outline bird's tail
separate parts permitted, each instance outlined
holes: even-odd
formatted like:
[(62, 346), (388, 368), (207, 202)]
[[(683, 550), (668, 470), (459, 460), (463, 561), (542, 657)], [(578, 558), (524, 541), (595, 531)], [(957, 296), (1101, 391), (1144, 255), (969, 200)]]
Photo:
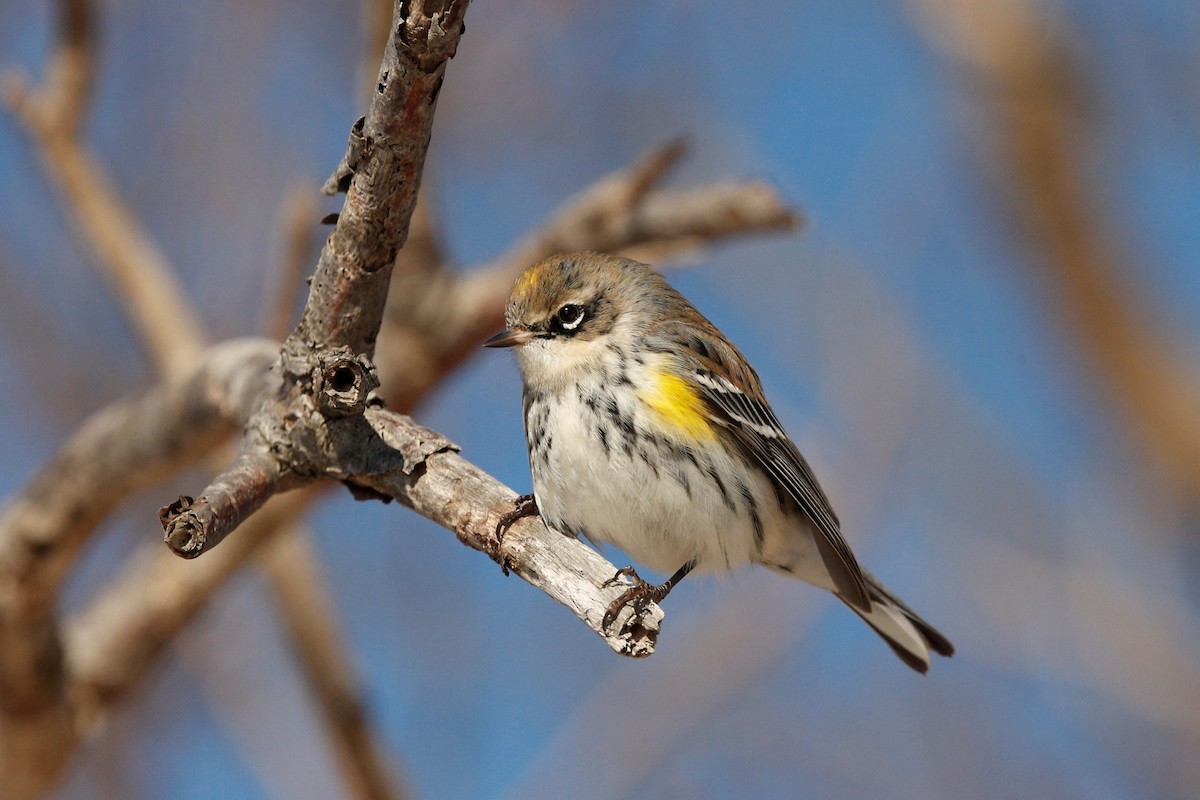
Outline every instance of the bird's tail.
[(930, 650), (948, 658), (954, 653), (954, 648), (948, 639), (926, 622), (886, 588), (871, 574), (863, 569), (863, 573), (871, 603), (870, 611), (865, 611), (847, 602), (848, 606), (879, 634), (905, 663), (921, 673), (927, 672), (931, 662)]

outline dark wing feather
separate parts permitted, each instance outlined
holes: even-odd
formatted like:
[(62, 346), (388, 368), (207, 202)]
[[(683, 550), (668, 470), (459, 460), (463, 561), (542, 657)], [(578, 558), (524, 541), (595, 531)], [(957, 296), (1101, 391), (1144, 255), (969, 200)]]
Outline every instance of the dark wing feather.
[(864, 573), (840, 532), (840, 523), (805, 459), (798, 451), (764, 399), (760, 381), (740, 351), (679, 294), (662, 283), (667, 299), (664, 317), (647, 330), (646, 346), (652, 351), (671, 355), (682, 373), (692, 375), (709, 410), (712, 420), (726, 429), (740, 447), (763, 468), (779, 490), (812, 521), (816, 546), (841, 598), (853, 607), (868, 612), (872, 606)]
[(869, 611), (871, 604), (865, 580), (855, 557), (841, 534), (839, 521), (809, 466), (764, 400), (753, 398), (732, 382), (701, 368), (694, 374), (709, 407), (715, 411), (715, 418), (723, 423), (734, 437), (809, 518), (815, 527), (815, 540), (823, 560), (842, 598), (855, 607)]

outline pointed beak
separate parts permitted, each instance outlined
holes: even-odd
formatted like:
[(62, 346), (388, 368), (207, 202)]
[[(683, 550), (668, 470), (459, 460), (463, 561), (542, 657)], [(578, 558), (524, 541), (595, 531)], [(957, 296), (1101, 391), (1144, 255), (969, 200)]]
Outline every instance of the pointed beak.
[(512, 330), (506, 330), (486, 340), (483, 344), (484, 347), (495, 348), (520, 346), (535, 338), (536, 334), (530, 330), (524, 329), (514, 329)]

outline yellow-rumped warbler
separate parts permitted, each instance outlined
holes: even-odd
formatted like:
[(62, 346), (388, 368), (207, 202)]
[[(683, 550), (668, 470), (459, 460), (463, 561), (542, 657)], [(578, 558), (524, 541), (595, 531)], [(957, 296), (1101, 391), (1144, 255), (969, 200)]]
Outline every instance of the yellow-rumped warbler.
[(485, 342), (488, 347), (515, 347), (524, 386), (524, 420), (536, 508), (549, 528), (616, 545), (642, 563), (672, 576), (662, 585), (647, 584), (629, 566), (616, 574), (634, 583), (608, 610), (603, 624), (610, 626), (624, 605), (663, 598), (689, 572), (730, 570), (750, 562), (831, 591), (881, 635), (905, 663), (923, 673), (929, 668), (930, 650), (949, 657), (953, 645), (861, 567), (840, 533), (840, 524), (816, 478), (766, 402), (759, 379), (738, 349), (651, 267), (628, 259), (593, 252), (554, 256), (530, 267), (516, 280), (506, 307), (507, 330)]

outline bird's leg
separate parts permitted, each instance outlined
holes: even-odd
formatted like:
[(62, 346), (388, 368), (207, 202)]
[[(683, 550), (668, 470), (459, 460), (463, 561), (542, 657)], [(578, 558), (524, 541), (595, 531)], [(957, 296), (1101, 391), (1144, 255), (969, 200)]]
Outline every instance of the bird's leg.
[(526, 494), (518, 497), (514, 502), (514, 507), (499, 518), (495, 531), (495, 542), (493, 556), (500, 564), (504, 575), (508, 575), (513, 565), (509, 556), (500, 556), (500, 550), (503, 539), (509, 528), (519, 520), (528, 516), (535, 516), (540, 514), (534, 494)]
[(608, 629), (615, 621), (620, 612), (625, 606), (636, 603), (642, 605), (648, 602), (658, 602), (667, 596), (673, 587), (679, 583), (695, 566), (695, 560), (685, 564), (663, 583), (658, 585), (651, 584), (640, 578), (632, 566), (627, 566), (619, 570), (612, 578), (605, 582), (604, 587), (612, 586), (624, 578), (629, 579), (634, 585), (609, 605), (602, 621), (603, 628)]

